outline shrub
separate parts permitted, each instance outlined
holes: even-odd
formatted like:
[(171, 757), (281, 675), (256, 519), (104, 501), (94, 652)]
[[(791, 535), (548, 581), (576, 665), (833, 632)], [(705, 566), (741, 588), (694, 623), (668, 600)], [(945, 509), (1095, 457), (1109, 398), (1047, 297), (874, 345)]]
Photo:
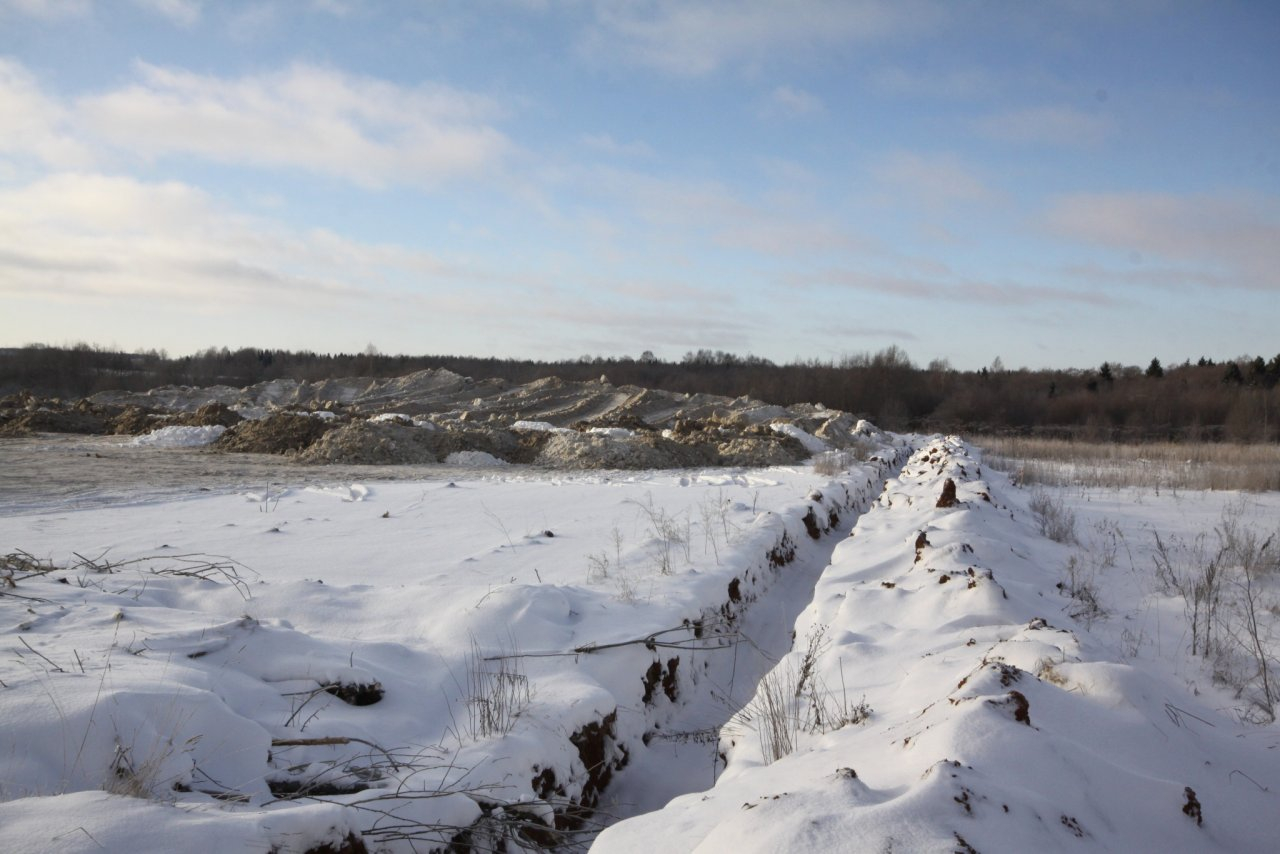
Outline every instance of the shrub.
[(1037, 521), (1038, 527), (1042, 534), (1059, 543), (1076, 543), (1076, 516), (1073, 510), (1067, 507), (1061, 498), (1053, 496), (1042, 490), (1037, 490), (1032, 494), (1029, 506)]

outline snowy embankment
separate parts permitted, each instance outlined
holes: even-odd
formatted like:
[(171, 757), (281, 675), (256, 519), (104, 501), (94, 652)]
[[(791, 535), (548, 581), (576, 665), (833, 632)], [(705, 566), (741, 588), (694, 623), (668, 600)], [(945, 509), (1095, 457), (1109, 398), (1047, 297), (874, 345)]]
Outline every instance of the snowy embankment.
[(817, 586), (813, 602), (796, 622), (796, 648), (762, 683), (754, 700), (721, 735), (729, 765), (712, 789), (680, 797), (658, 811), (619, 823), (600, 834), (593, 852), (693, 851), (988, 852), (1064, 851), (1268, 852), (1280, 837), (1276, 784), (1280, 777), (1276, 727), (1240, 723), (1208, 695), (1196, 697), (1162, 662), (1129, 657), (1064, 614), (1061, 567), (1069, 563), (1069, 549), (1040, 535), (1026, 494), (996, 472), (984, 473), (963, 442), (946, 439), (920, 449), (835, 553)]
[[(553, 845), (594, 832), (604, 817), (654, 807), (642, 794), (662, 768), (668, 733), (715, 730), (753, 691), (754, 681), (790, 643), (787, 631), (836, 541), (899, 466), (900, 445), (879, 433), (880, 453), (829, 479), (802, 468), (531, 477), (517, 473), (453, 482), (347, 484), (302, 490), (277, 488), (66, 511), (54, 505), (0, 518), (5, 659), (0, 665), (0, 825), (11, 850), (305, 850), (356, 838), (373, 850), (423, 850), (450, 843), (486, 851), (503, 843)], [(786, 620), (762, 619), (784, 598), (795, 604)], [(668, 795), (704, 783), (666, 780)]]

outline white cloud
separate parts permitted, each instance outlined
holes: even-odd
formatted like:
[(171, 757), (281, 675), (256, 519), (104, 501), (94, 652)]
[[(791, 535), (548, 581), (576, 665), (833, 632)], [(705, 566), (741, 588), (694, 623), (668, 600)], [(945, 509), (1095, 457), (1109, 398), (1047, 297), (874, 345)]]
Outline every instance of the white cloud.
[[(1164, 193), (1096, 193), (1065, 196), (1054, 201), (1047, 214), (1047, 226), (1053, 234), (1121, 253), (1127, 257), (1128, 266), (1115, 272), (1116, 278), (1134, 280), (1135, 265), (1169, 265), (1168, 285), (1181, 282), (1264, 290), (1280, 290), (1280, 208), (1275, 201), (1247, 197), (1180, 195)], [(1092, 269), (1083, 265), (1078, 270)]]
[(699, 250), (708, 246), (748, 251), (758, 255), (783, 257), (815, 252), (848, 252), (869, 250), (869, 242), (814, 211), (801, 207), (759, 203), (718, 182), (675, 180), (625, 170), (603, 169), (591, 173), (588, 179), (594, 192), (603, 193), (610, 208), (618, 206), (630, 212), (653, 231), (648, 237), (658, 244), (695, 245)]
[(820, 48), (881, 41), (934, 25), (944, 12), (942, 5), (921, 0), (795, 0), (783, 3), (772, 0), (640, 0), (624, 3), (594, 0), (595, 20), (587, 35), (584, 48), (593, 57), (608, 61), (619, 59), (677, 75), (699, 75), (713, 72), (733, 62), (751, 63)]
[(984, 137), (1003, 142), (1075, 146), (1100, 144), (1111, 132), (1111, 124), (1104, 116), (1065, 106), (1048, 106), (1004, 112), (980, 118), (974, 123), (975, 130)]
[(797, 117), (818, 114), (825, 111), (825, 106), (821, 98), (806, 91), (784, 85), (773, 88), (766, 99), (761, 112), (763, 116)]
[(354, 10), (354, 4), (348, 0), (311, 0), (311, 5), (314, 10), (332, 15), (336, 17), (348, 17)]
[(230, 36), (237, 41), (246, 42), (259, 38), (276, 26), (280, 17), (280, 10), (274, 0), (267, 0), (267, 2), (252, 2), (235, 11), (228, 20), (227, 28)]
[(931, 207), (943, 207), (956, 203), (972, 203), (990, 201), (995, 195), (974, 169), (952, 154), (928, 154), (900, 151), (886, 156), (875, 168), (875, 175), (897, 192), (905, 194), (909, 200)]
[(202, 0), (132, 0), (136, 5), (165, 17), (178, 26), (186, 28), (192, 27), (200, 20), (202, 9)]
[(76, 101), (74, 108), (79, 124), (123, 151), (149, 156), (194, 155), (217, 161), (277, 168), (298, 168), (338, 177), (371, 188), (400, 182), (430, 187), (453, 177), (480, 175), (498, 165), (513, 147), (506, 137), (486, 122), (498, 111), (490, 99), (442, 86), (406, 87), (310, 65), (296, 65), (281, 71), (230, 79), (138, 64), (139, 83)]
[(870, 82), (876, 90), (886, 95), (949, 100), (962, 100), (992, 95), (1002, 87), (985, 71), (974, 69), (960, 69), (936, 73), (923, 72), (916, 70), (892, 66), (879, 69), (871, 75)]
[(654, 151), (647, 143), (640, 141), (621, 142), (617, 140), (610, 134), (592, 134), (582, 137), (583, 144), (589, 148), (613, 156), (636, 157), (647, 158), (654, 156)]
[(202, 157), (216, 162), (279, 169), (298, 169), (328, 175), (366, 187), (380, 188), (394, 184), (431, 188), (455, 178), (485, 177), (500, 169), (516, 147), (492, 124), (501, 111), (491, 98), (443, 86), (407, 87), (311, 65), (296, 65), (280, 71), (235, 78), (209, 76), (138, 63), (136, 84), (64, 102), (44, 92), (31, 74), (18, 63), (0, 58), (0, 113), (5, 129), (0, 135), (0, 154), (33, 159), (55, 169), (82, 169), (98, 162), (152, 159), (173, 155)]
[(0, 11), (9, 11), (44, 20), (54, 21), (85, 16), (91, 11), (91, 0), (0, 0)]
[(794, 274), (786, 278), (786, 283), (795, 287), (826, 287), (922, 300), (943, 300), (1003, 306), (1016, 305), (1037, 305), (1049, 302), (1059, 302), (1101, 305), (1110, 303), (1111, 299), (1103, 293), (1050, 286), (1030, 285), (974, 279), (953, 274), (938, 276), (922, 276), (909, 272), (881, 272), (848, 267), (830, 269), (816, 273)]
[(48, 166), (56, 168), (82, 168), (92, 160), (89, 148), (69, 132), (74, 123), (70, 111), (43, 93), (35, 79), (19, 64), (0, 57), (0, 123), (4, 128), (0, 135), (0, 153), (33, 158)]
[(378, 290), (394, 289), (408, 282), (426, 286), (435, 281), (453, 286), (483, 283), (489, 275), (425, 252), (397, 246), (360, 243), (323, 230), (300, 231), (228, 210), (197, 189), (177, 182), (147, 183), (128, 178), (64, 172), (21, 187), (0, 190), (0, 232), (6, 235), (5, 247), (0, 253), (0, 293), (54, 300), (101, 298), (115, 301), (160, 300), (165, 304), (184, 303), (225, 313), (293, 304), (300, 298), (321, 302), (372, 297)]
[[(10, 11), (30, 17), (50, 21), (58, 21), (86, 17), (92, 12), (94, 5), (93, 0), (0, 0), (0, 12)], [(183, 27), (190, 27), (199, 22), (203, 0), (132, 0), (134, 5), (160, 15)]]

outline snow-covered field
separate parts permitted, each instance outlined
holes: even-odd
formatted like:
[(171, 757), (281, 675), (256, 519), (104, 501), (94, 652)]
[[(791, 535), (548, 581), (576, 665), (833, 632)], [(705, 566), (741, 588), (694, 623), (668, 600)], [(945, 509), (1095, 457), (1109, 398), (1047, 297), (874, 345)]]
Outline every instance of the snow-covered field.
[[(0, 554), (11, 554), (0, 590), (4, 655), (0, 676), (0, 837), (14, 851), (306, 851), (360, 837), (369, 850), (504, 849), (593, 843), (601, 851), (1273, 851), (1280, 832), (1280, 729), (1267, 721), (1240, 614), (1242, 570), (1224, 565), (1211, 656), (1190, 654), (1192, 622), (1177, 584), (1189, 580), (1225, 520), (1267, 536), (1280, 516), (1280, 494), (1018, 489), (961, 441), (880, 435), (878, 456), (827, 477), (808, 468), (561, 474), (485, 466), (416, 481), (349, 480), (184, 493), (135, 485), (129, 498), (0, 502)], [(1273, 574), (1254, 575), (1263, 660), (1274, 654)], [(1041, 529), (1074, 513), (1073, 536), (1054, 543)], [(200, 437), (173, 434), (164, 440), (181, 448)], [(1172, 564), (1164, 583), (1154, 569), (1160, 556)], [(938, 502), (951, 478), (957, 503)]]
[[(0, 824), (9, 850), (306, 850), (356, 834), (371, 848), (425, 850), (452, 840), (485, 850), (503, 843), (565, 843), (590, 836), (603, 821), (656, 808), (672, 795), (712, 785), (715, 732), (752, 693), (756, 680), (790, 647), (790, 631), (832, 549), (907, 454), (901, 440), (882, 435), (880, 456), (830, 478), (806, 466), (745, 470), (556, 474), (517, 468), (478, 468), (464, 478), (398, 482), (341, 482), (174, 495), (172, 485), (99, 502), (81, 494), (74, 508), (25, 495), (0, 516), (0, 552), (10, 555), (0, 597), (6, 655), (0, 665)], [(192, 436), (161, 436), (183, 447)]]

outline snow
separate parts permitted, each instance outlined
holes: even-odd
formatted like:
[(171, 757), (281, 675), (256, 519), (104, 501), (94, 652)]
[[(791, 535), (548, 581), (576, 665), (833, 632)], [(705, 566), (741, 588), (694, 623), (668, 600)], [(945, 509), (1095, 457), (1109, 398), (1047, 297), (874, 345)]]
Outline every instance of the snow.
[[(800, 466), (745, 470), (556, 474), (511, 467), (460, 479), (273, 486), (225, 494), (140, 492), (127, 502), (69, 507), (28, 502), (0, 517), (0, 542), (59, 568), (18, 578), (0, 599), (8, 657), (0, 665), (0, 818), (13, 851), (120, 845), (123, 815), (162, 828), (165, 848), (203, 850), (211, 821), (229, 821), (223, 847), (294, 850), (354, 829), (385, 850), (413, 850), (360, 809), (340, 810), (340, 821), (307, 800), (276, 800), (283, 783), (372, 788), (323, 796), (326, 807), (411, 791), (387, 802), (396, 819), (417, 824), (428, 841), (448, 841), (435, 826), (487, 826), (509, 834), (512, 815), (549, 816), (568, 800), (627, 799), (622, 815), (661, 804), (623, 781), (629, 755), (643, 768), (646, 736), (694, 708), (722, 723), (789, 641), (787, 631), (839, 535), (810, 537), (805, 517), (845, 529), (878, 494), (891, 462), (872, 461), (833, 481)], [(579, 743), (594, 727), (616, 785), (597, 796), (599, 768), (587, 768)], [(476, 679), (517, 688), (506, 713), (487, 721)], [(516, 655), (505, 666), (484, 656)], [(743, 627), (760, 650), (741, 644)], [(662, 675), (645, 688), (651, 665)]]
[[(592, 851), (1053, 851), (1272, 851), (1280, 828), (1274, 793), (1280, 778), (1276, 726), (1241, 722), (1239, 700), (1207, 683), (1203, 669), (1187, 658), (1179, 621), (1148, 583), (1141, 552), (1153, 529), (1192, 515), (1208, 522), (1228, 499), (1195, 495), (1187, 506), (1170, 496), (1116, 494), (1083, 511), (1091, 522), (1119, 519), (1134, 560), (1129, 568), (1108, 567), (1102, 585), (1114, 617), (1089, 627), (1065, 613), (1073, 604), (1056, 589), (1063, 567), (1079, 550), (1041, 537), (1028, 506), (1029, 495), (995, 472), (984, 472), (966, 445), (935, 441), (918, 452), (837, 550), (795, 626), (797, 646), (768, 678), (785, 687), (781, 730), (795, 742), (791, 751), (773, 751), (764, 690), (720, 734), (729, 765), (710, 790), (679, 797), (660, 810), (613, 825), (599, 837)], [(1257, 497), (1254, 520), (1274, 524), (1278, 496)], [(958, 483), (959, 506), (936, 507), (946, 477)], [(850, 708), (864, 701), (871, 710), (865, 721), (843, 724)], [(807, 638), (820, 639), (806, 670)], [(822, 708), (824, 723), (814, 723), (814, 706)], [(1167, 633), (1157, 643), (1158, 619)], [(797, 696), (799, 673), (808, 673)]]
[(536, 432), (570, 433), (575, 432), (568, 428), (558, 427), (548, 422), (527, 420), (517, 420), (511, 424), (510, 429), (513, 431)]
[(794, 438), (801, 443), (810, 454), (818, 454), (826, 451), (830, 448), (825, 441), (809, 433), (792, 423), (778, 422), (770, 425), (774, 432)]
[(444, 460), (444, 464), (468, 467), (479, 467), (488, 468), (509, 466), (508, 462), (483, 451), (459, 451), (448, 454)]
[(146, 434), (135, 437), (126, 444), (133, 446), (145, 446), (174, 448), (179, 447), (198, 447), (212, 444), (227, 428), (221, 425), (209, 426), (170, 426), (157, 429)]
[[(14, 570), (0, 597), (5, 656), (0, 662), (0, 820), (7, 850), (276, 850), (292, 853), (361, 833), (372, 851), (426, 850), (468, 826), (477, 845), (531, 844), (530, 826), (550, 826), (572, 799), (620, 820), (595, 837), (593, 851), (741, 851), (1271, 851), (1280, 829), (1280, 728), (1250, 721), (1248, 696), (1214, 682), (1214, 663), (1190, 656), (1183, 602), (1160, 588), (1151, 570), (1155, 536), (1188, 543), (1229, 519), (1270, 531), (1280, 515), (1280, 495), (1065, 489), (1048, 494), (1077, 513), (1077, 542), (1053, 543), (1039, 532), (1031, 498), (957, 439), (891, 436), (862, 421), (853, 430), (879, 451), (831, 479), (804, 467), (571, 473), (500, 467), (480, 454), (451, 455), (452, 479), (291, 483), (286, 466), (268, 488), (177, 494), (138, 486), (128, 502), (23, 502), (0, 514), (0, 553), (25, 552), (56, 570)], [(1095, 589), (1103, 613), (1087, 615), (1061, 590), (1068, 565)], [(764, 726), (770, 687), (784, 686), (781, 733)], [(286, 797), (285, 784), (329, 786), (312, 799)], [(946, 479), (956, 483), (957, 505), (938, 507)], [(416, 842), (394, 838), (399, 822), (421, 829)]]
[(612, 439), (625, 440), (633, 437), (635, 432), (623, 428), (593, 427), (587, 429), (587, 433), (593, 435), (599, 435)]

